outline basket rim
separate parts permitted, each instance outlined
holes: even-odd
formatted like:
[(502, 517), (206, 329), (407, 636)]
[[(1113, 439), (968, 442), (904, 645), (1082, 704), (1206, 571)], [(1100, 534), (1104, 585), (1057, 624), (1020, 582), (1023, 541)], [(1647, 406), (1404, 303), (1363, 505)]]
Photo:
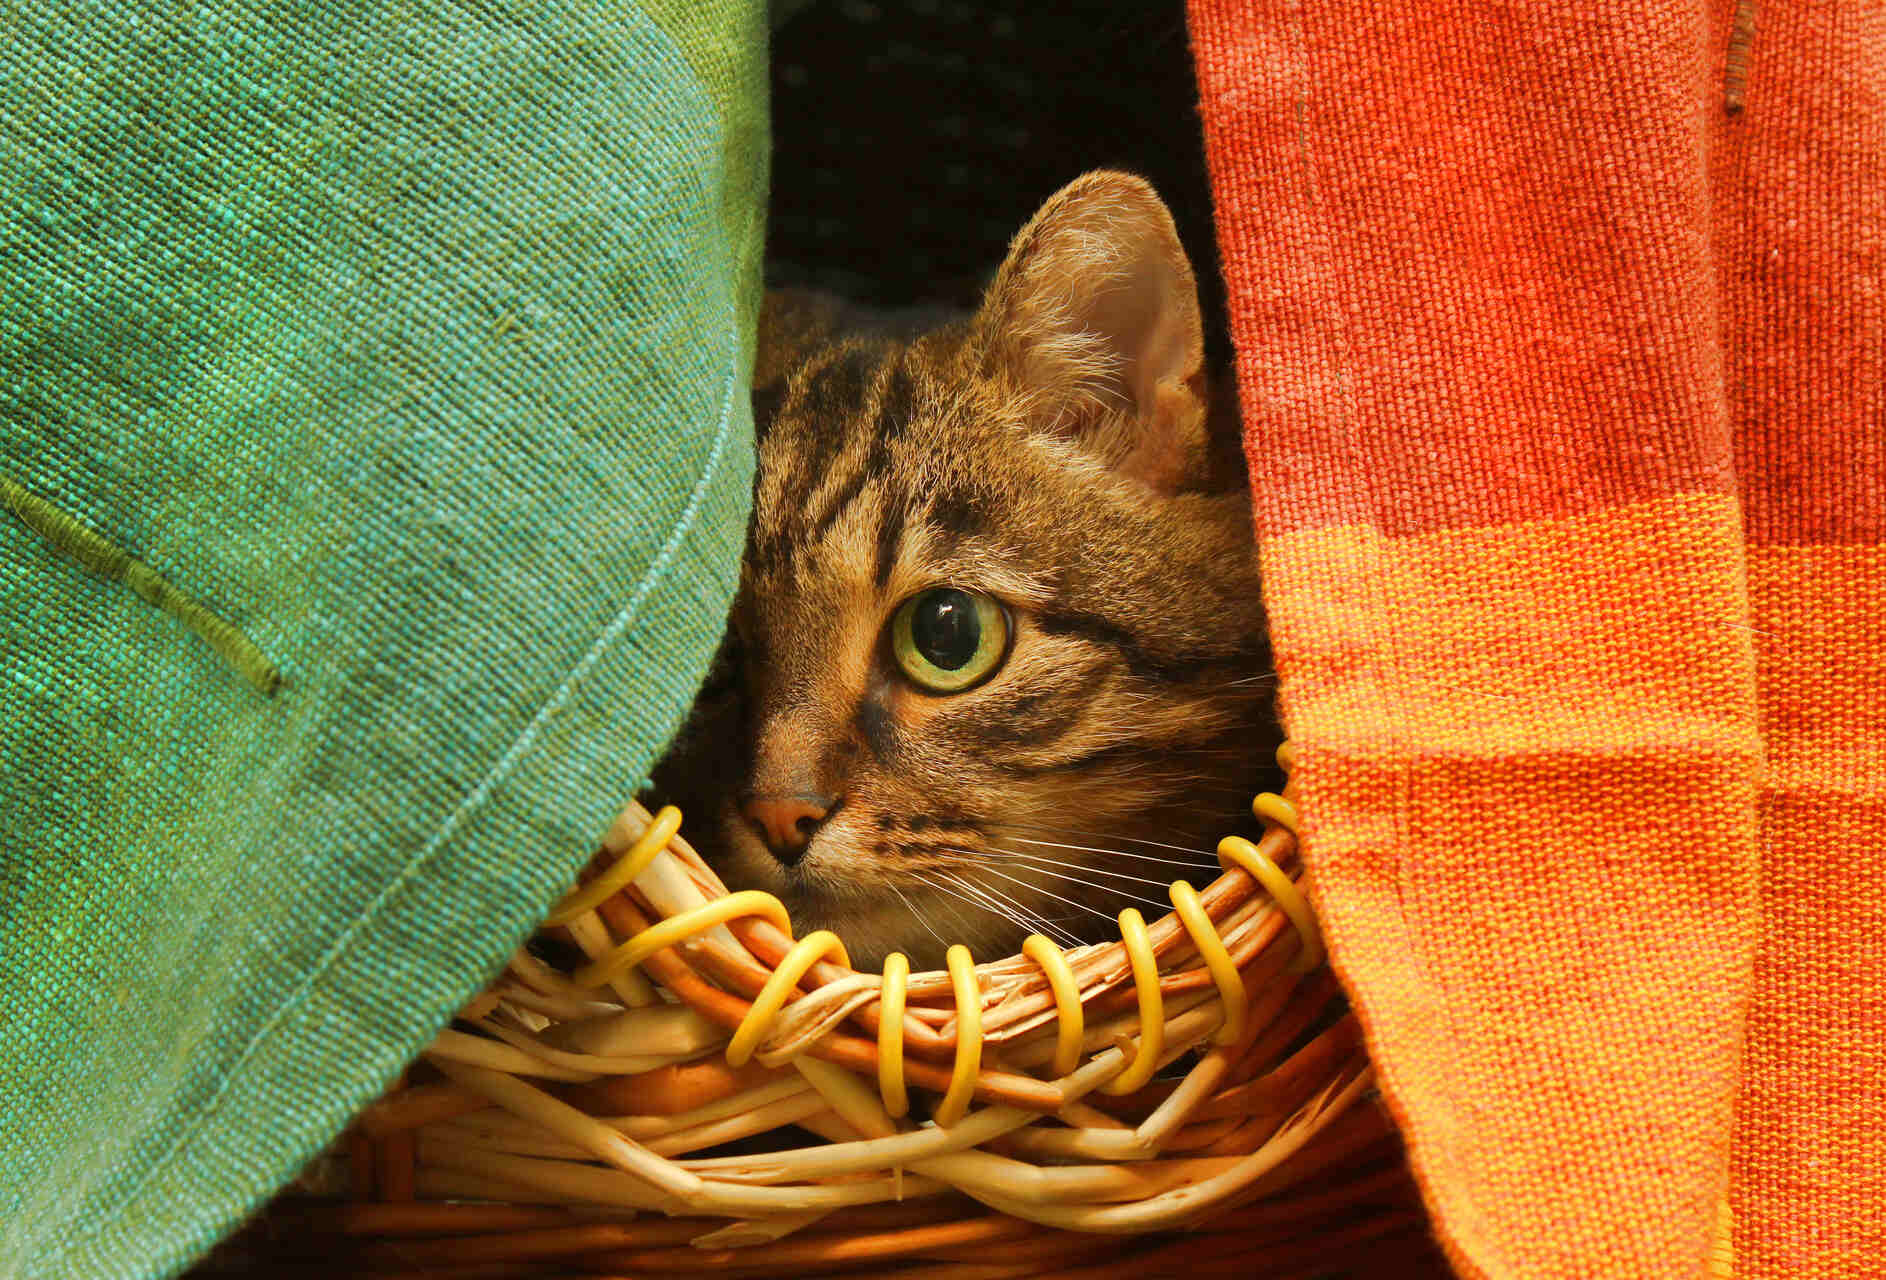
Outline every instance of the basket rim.
[[(978, 964), (957, 944), (942, 969), (916, 972), (895, 952), (879, 971), (853, 969), (839, 936), (821, 929), (796, 938), (783, 903), (757, 890), (730, 891), (682, 835), (678, 811), (626, 805), (584, 879), (547, 916), (589, 959), (567, 975), (520, 949), (505, 970), (422, 1055), (437, 1081), (404, 1087), (363, 1114), (357, 1132), (374, 1142), (406, 1135), (432, 1191), (523, 1195), (642, 1211), (735, 1218), (763, 1234), (851, 1206), (962, 1191), (989, 1210), (1054, 1230), (1130, 1234), (1171, 1230), (1297, 1182), (1351, 1146), (1393, 1141), (1380, 1109), (1355, 1106), (1374, 1085), (1358, 1027), (1326, 965), (1295, 855), (1297, 815), (1287, 788), (1254, 801), (1263, 836), (1220, 842), (1221, 872), (1201, 889), (1176, 879), (1171, 911), (1148, 923), (1134, 907), (1120, 912), (1121, 938), (1065, 949), (1034, 933), (1016, 954)], [(732, 1133), (760, 1132), (793, 1124), (819, 1141), (761, 1156), (696, 1154)], [(938, 1098), (927, 1121), (910, 1116), (912, 1090)]]

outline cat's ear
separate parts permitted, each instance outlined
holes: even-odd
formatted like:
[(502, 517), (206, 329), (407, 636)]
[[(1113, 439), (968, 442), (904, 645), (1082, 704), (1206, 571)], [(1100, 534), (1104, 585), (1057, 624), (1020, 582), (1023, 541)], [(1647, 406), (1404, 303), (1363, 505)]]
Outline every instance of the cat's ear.
[(1128, 173), (1097, 171), (1086, 174), (1051, 197), (1017, 236), (981, 307), (976, 324), (985, 359), (1034, 401), (1034, 418), (1044, 428), (1072, 438), (1116, 469), (1162, 493), (1222, 487), (1225, 464), (1223, 442), (1213, 439), (1211, 403), (1195, 277), (1167, 209), (1147, 182)]

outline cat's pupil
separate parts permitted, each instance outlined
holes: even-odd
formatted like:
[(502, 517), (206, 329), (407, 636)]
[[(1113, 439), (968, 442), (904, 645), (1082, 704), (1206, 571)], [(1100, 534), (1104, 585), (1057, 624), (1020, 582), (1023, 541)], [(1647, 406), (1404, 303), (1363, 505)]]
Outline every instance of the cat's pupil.
[(960, 590), (945, 588), (931, 591), (919, 600), (911, 620), (911, 636), (917, 650), (925, 659), (944, 671), (958, 670), (973, 658), (981, 644), (980, 622), (973, 598)]

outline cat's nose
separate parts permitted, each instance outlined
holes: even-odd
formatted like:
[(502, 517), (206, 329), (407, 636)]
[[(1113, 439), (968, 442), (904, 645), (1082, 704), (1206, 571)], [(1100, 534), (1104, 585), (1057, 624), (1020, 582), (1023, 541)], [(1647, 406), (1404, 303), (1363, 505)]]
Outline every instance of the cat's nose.
[(743, 806), (744, 813), (760, 832), (774, 856), (787, 866), (795, 865), (803, 856), (814, 834), (836, 806), (836, 800), (832, 797), (802, 793), (793, 795), (771, 795), (750, 797)]

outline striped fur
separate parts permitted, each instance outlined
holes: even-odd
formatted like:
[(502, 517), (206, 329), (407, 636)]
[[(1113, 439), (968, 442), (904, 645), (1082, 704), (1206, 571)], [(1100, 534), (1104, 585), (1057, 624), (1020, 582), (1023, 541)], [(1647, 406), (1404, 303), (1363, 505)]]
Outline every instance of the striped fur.
[[(1020, 235), (980, 312), (913, 333), (861, 330), (859, 313), (802, 293), (768, 297), (755, 395), (760, 460), (743, 579), (721, 661), (656, 785), (684, 805), (728, 882), (778, 893), (800, 927), (837, 927), (861, 963), (901, 948), (919, 963), (939, 963), (943, 941), (965, 941), (985, 959), (1011, 949), (1044, 918), (1085, 935), (1129, 902), (1178, 872), (1154, 859), (1180, 856), (1140, 840), (1202, 851), (1236, 820), (1276, 736), (1246, 488), (1229, 405), (1214, 402), (1202, 370), (1194, 283), (1163, 207), (1139, 179), (1100, 172), (1062, 191)], [(976, 589), (1001, 599), (1015, 620), (1010, 656), (987, 683), (949, 697), (924, 693), (897, 674), (884, 633), (899, 603), (936, 584)], [(799, 864), (777, 862), (739, 812), (743, 795), (800, 791), (842, 797)]]

